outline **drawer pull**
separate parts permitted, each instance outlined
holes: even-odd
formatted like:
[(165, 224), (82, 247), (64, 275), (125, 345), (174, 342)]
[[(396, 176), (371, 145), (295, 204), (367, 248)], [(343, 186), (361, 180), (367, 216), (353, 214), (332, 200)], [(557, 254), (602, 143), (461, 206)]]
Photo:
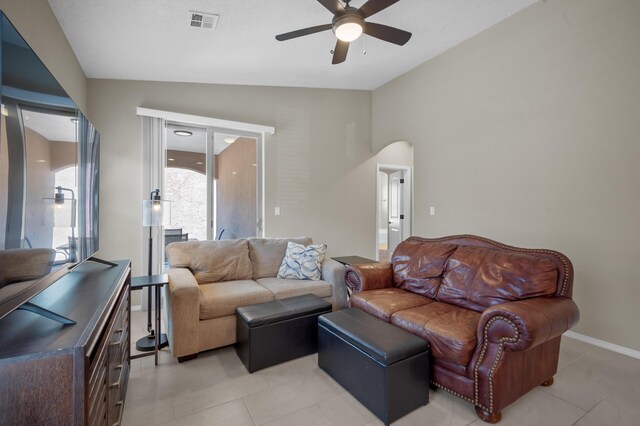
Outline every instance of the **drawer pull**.
[(123, 331), (125, 330), (121, 329), (118, 329), (113, 332), (113, 336), (117, 335), (115, 334), (120, 334), (120, 338), (115, 342), (110, 343), (110, 345), (111, 347), (120, 345), (122, 343), (123, 335), (124, 337)]
[(115, 404), (117, 406), (119, 406), (119, 410), (118, 419), (113, 425), (114, 426), (120, 426), (122, 418), (124, 405), (124, 401), (120, 401)]
[(117, 382), (110, 384), (109, 388), (112, 389), (119, 389), (122, 382), (122, 376), (124, 372), (123, 365), (124, 364), (121, 364), (117, 366), (112, 370), (120, 370), (120, 374), (119, 374)]

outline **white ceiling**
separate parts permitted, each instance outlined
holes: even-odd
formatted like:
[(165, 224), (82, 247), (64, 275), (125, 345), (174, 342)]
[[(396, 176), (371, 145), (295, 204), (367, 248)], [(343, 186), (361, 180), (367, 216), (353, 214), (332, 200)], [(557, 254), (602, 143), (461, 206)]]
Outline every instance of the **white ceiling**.
[[(192, 127), (170, 123), (167, 126), (167, 136), (166, 145), (168, 150), (172, 150), (199, 153), (206, 153), (206, 138), (207, 132), (205, 128)], [(218, 155), (231, 144), (224, 141), (224, 139), (229, 137), (234, 138), (239, 138), (235, 135), (214, 132), (214, 154)], [(192, 132), (192, 136), (179, 136), (173, 132), (177, 130), (186, 130)]]
[(23, 110), (23, 118), (24, 126), (30, 128), (41, 135), (49, 141), (68, 142), (76, 142), (76, 122), (72, 121), (70, 116), (66, 115), (60, 115), (53, 113), (44, 113), (33, 111)]
[[(413, 33), (411, 40), (402, 48), (365, 35), (352, 43), (346, 62), (331, 66), (331, 51), (335, 45), (335, 36), (329, 31), (283, 42), (275, 41), (275, 35), (302, 28), (331, 22), (332, 14), (315, 0), (108, 0), (48, 0), (88, 78), (194, 82), (209, 83), (357, 89), (374, 89), (532, 4), (538, 0), (402, 0), (370, 18), (369, 21), (397, 27)], [(219, 14), (220, 18), (215, 31), (190, 27), (191, 10)], [(366, 0), (353, 0), (351, 6), (360, 7)]]

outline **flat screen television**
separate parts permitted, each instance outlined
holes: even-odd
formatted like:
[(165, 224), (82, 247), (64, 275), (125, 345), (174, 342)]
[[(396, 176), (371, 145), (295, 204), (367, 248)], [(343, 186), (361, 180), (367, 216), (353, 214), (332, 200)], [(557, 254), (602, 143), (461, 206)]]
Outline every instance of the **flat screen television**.
[(99, 162), (100, 139), (97, 131), (5, 16), (1, 13), (0, 75), (1, 117), (0, 126), (0, 319), (16, 309), (27, 309), (42, 314), (29, 300), (81, 263), (95, 254), (99, 246), (98, 230)]

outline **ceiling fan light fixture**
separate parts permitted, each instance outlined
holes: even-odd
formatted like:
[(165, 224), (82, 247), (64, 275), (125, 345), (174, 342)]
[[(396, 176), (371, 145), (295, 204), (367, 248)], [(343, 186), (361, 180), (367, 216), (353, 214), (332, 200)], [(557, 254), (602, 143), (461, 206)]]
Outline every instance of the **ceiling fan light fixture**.
[(183, 130), (175, 130), (174, 133), (175, 135), (180, 136), (187, 137), (192, 136), (193, 133), (191, 131)]
[(333, 29), (335, 34), (338, 39), (344, 42), (351, 42), (359, 38), (362, 34), (364, 29), (363, 27), (364, 25), (363, 20), (360, 16), (345, 16), (340, 19), (336, 20), (335, 24)]
[(362, 25), (354, 22), (352, 23), (345, 23), (337, 27), (335, 33), (337, 38), (345, 42), (351, 42), (359, 38), (363, 31)]

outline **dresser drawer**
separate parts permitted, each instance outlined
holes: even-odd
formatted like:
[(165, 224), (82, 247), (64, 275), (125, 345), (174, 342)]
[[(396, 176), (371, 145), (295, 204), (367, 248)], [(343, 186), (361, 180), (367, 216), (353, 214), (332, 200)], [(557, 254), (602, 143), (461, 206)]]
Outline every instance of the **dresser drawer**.
[(130, 369), (129, 360), (130, 331), (129, 312), (129, 286), (125, 284), (118, 298), (105, 331), (101, 335), (96, 354), (91, 354), (89, 359), (93, 359), (89, 371), (89, 380), (87, 388), (88, 396), (87, 407), (88, 413), (87, 418), (90, 425), (111, 425), (120, 423), (123, 410), (125, 392)]

